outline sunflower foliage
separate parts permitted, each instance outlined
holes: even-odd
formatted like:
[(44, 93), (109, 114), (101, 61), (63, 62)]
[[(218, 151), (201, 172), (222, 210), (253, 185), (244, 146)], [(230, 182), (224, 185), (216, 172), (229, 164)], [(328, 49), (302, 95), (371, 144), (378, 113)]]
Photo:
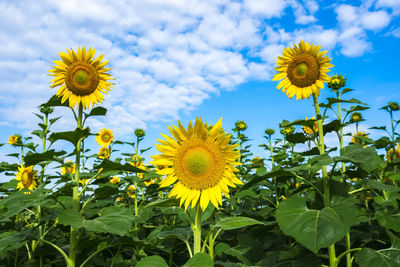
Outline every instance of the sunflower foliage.
[[(290, 97), (316, 99), (325, 82), (331, 90), (329, 97), (317, 105), (321, 111), (293, 121), (284, 120), (278, 125), (266, 125), (263, 143), (258, 146), (265, 149), (263, 154), (254, 156), (246, 130), (253, 126), (240, 119), (231, 126), (231, 132), (225, 131), (221, 120), (210, 125), (197, 118), (186, 126), (178, 122), (163, 133), (155, 146), (159, 155), (149, 155), (149, 148), (142, 145), (147, 133), (143, 129), (133, 128), (129, 140), (116, 140), (117, 133), (107, 127), (96, 132), (85, 125), (95, 116), (107, 116), (107, 109), (97, 105), (103, 101), (103, 94), (112, 89), (102, 56), (94, 60), (94, 50), (80, 48), (77, 53), (71, 50), (60, 54), (61, 59), (50, 73), (54, 76), (52, 87), (60, 86), (56, 95), (40, 106), (34, 115), (38, 120), (38, 125), (29, 136), (13, 135), (8, 139), (9, 161), (0, 163), (0, 174), (5, 182), (0, 184), (0, 265), (5, 266), (282, 266), (375, 266), (400, 266), (400, 188), (400, 157), (398, 104), (394, 101), (376, 111), (387, 118), (386, 125), (370, 127), (385, 134), (374, 140), (368, 131), (359, 134), (358, 127), (368, 120), (363, 111), (374, 108), (350, 96), (353, 89), (345, 88), (349, 79), (337, 74), (330, 79), (326, 74), (331, 66), (330, 61), (318, 47), (302, 42), (292, 49), (286, 49), (278, 64), (279, 87)], [(77, 124), (57, 132), (52, 130), (60, 120), (53, 113), (55, 109), (72, 112)], [(321, 140), (328, 135), (337, 137), (336, 141), (321, 145)], [(86, 148), (91, 141), (99, 145), (93, 149)]]

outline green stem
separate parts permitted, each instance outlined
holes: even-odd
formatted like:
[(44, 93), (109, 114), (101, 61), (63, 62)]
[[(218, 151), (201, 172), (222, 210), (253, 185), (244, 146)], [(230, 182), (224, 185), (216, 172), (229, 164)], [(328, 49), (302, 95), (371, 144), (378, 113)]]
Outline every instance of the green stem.
[(214, 247), (214, 240), (215, 240), (213, 236), (212, 231), (209, 237), (209, 242), (208, 251), (211, 258), (212, 259), (214, 259), (214, 255), (213, 251)]
[(269, 145), (270, 150), (271, 160), (271, 169), (272, 169), (274, 164), (273, 149), (272, 144), (271, 135), (269, 135), (269, 143), (270, 147)]
[[(324, 137), (322, 120), (317, 96), (313, 93), (313, 98), (316, 115), (318, 127), (318, 132), (319, 136), (318, 143), (318, 148), (320, 152), (320, 155), (326, 154), (325, 153)], [(322, 165), (322, 174), (324, 193), (324, 206), (329, 208), (330, 204), (330, 184), (329, 177), (328, 177), (326, 165)], [(328, 249), (329, 255), (329, 259), (330, 267), (336, 267), (336, 263), (335, 246), (333, 243), (332, 245), (330, 245)]]
[(336, 260), (336, 265), (338, 265), (342, 257), (346, 255), (346, 256), (349, 255), (350, 255), (350, 253), (355, 251), (359, 251), (363, 248), (354, 248), (349, 250), (348, 250), (339, 255)]
[(44, 243), (46, 243), (52, 246), (63, 256), (67, 266), (70, 267), (74, 266), (74, 264), (73, 266), (71, 261), (70, 263), (70, 260), (64, 251), (59, 247), (53, 243), (43, 239), (39, 240)]
[(201, 217), (202, 213), (201, 208), (199, 204), (197, 204), (196, 209), (196, 213), (195, 222), (193, 226), (192, 224), (192, 229), (194, 236), (194, 248), (193, 253), (194, 251), (194, 255), (201, 252)]
[[(81, 143), (82, 139), (77, 142), (76, 149), (75, 172), (73, 192), (73, 207), (72, 205), (73, 210), (79, 212), (80, 204), (79, 182), (80, 166), (80, 161)], [(78, 240), (79, 232), (75, 227), (71, 226), (70, 231), (70, 240), (69, 257), (69, 261), (70, 267), (75, 267), (75, 263), (78, 246)], [(82, 121), (83, 109), (82, 104), (80, 102), (78, 110), (77, 128), (83, 129)]]

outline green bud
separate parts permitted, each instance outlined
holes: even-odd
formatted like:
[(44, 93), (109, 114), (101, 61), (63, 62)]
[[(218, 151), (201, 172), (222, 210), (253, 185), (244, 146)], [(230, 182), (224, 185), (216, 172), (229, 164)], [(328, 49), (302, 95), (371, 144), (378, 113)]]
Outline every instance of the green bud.
[(137, 128), (136, 130), (135, 128), (134, 134), (139, 138), (144, 137), (145, 135), (145, 131), (143, 129), (139, 128)]
[(361, 122), (363, 119), (362, 114), (358, 112), (353, 112), (350, 117), (350, 122), (354, 123), (357, 122)]
[(341, 75), (336, 75), (332, 76), (330, 81), (328, 82), (327, 86), (332, 89), (334, 90), (338, 90), (343, 87), (347, 85), (346, 84), (347, 79), (346, 79)]
[(389, 105), (390, 110), (394, 111), (398, 111), (399, 109), (399, 104), (396, 102), (389, 102), (388, 107)]
[(238, 131), (243, 131), (247, 129), (247, 124), (243, 121), (237, 121), (235, 124), (235, 128), (236, 126), (235, 130)]
[(269, 135), (270, 136), (274, 134), (276, 132), (272, 129), (270, 128), (266, 130), (265, 129), (265, 134)]

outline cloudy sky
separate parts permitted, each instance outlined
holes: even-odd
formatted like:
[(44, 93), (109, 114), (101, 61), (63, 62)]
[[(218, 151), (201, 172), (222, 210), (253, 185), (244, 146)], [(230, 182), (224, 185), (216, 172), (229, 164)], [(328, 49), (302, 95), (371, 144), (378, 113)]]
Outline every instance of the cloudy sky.
[[(390, 100), (399, 101), (400, 77), (398, 73), (400, 38), (400, 0), (330, 1), (296, 0), (246, 0), (240, 1), (218, 0), (119, 0), (70, 0), (62, 1), (40, 0), (35, 1), (23, 0), (14, 1), (2, 0), (0, 6), (0, 121), (1, 129), (0, 143), (6, 143), (9, 135), (19, 133), (27, 136), (39, 123), (33, 113), (38, 105), (47, 101), (57, 90), (48, 88), (51, 78), (47, 74), (51, 61), (59, 59), (58, 52), (71, 48), (75, 50), (80, 46), (96, 48), (96, 57), (103, 53), (111, 68), (110, 72), (115, 78), (115, 85), (102, 105), (108, 109), (107, 117), (87, 122), (94, 132), (104, 127), (113, 129), (117, 138), (132, 142), (132, 130), (142, 126), (147, 132), (146, 143), (152, 145), (160, 133), (167, 131), (167, 126), (181, 120), (184, 125), (198, 116), (213, 124), (222, 116), (225, 129), (233, 129), (235, 120), (244, 120), (249, 124), (248, 134), (256, 146), (262, 142), (265, 128), (277, 128), (282, 119), (293, 120), (313, 116), (312, 101), (289, 99), (275, 88), (277, 83), (271, 81), (276, 58), (285, 47), (303, 40), (320, 45), (333, 60), (333, 73), (345, 75), (348, 79), (348, 86), (357, 89), (348, 96), (357, 98), (371, 105), (363, 129), (376, 125), (388, 124), (386, 114), (378, 109)], [(69, 109), (59, 109), (56, 113), (64, 116), (55, 126), (56, 130), (73, 130), (75, 126)], [(10, 149), (6, 144), (0, 150), (0, 160), (6, 160)], [(321, 101), (332, 94), (324, 88), (321, 92)], [(264, 157), (262, 150), (256, 148), (254, 153)]]

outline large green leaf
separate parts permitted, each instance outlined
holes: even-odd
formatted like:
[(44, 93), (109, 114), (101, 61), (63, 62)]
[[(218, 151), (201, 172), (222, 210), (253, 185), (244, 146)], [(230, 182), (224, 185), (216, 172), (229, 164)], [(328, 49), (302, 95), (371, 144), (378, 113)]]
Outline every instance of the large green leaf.
[(356, 222), (354, 200), (350, 198), (336, 198), (332, 203), (330, 207), (326, 207), (321, 210), (307, 209), (305, 198), (296, 195), (286, 200), (281, 202), (276, 211), (276, 219), (281, 230), (287, 235), (292, 236), (301, 244), (315, 253), (321, 248), (327, 247), (343, 238), (348, 231), (351, 225)]
[(48, 151), (41, 153), (33, 153), (29, 151), (24, 158), (25, 164), (27, 166), (35, 165), (41, 162), (48, 161), (56, 161), (62, 163), (64, 159), (60, 159), (59, 156), (65, 155), (67, 153), (65, 151), (61, 151), (57, 152), (54, 150), (48, 150)]
[(395, 248), (384, 249), (377, 251), (370, 248), (364, 248), (357, 254), (356, 261), (360, 267), (396, 267), (400, 266), (400, 250)]
[(63, 103), (61, 103), (61, 97), (56, 96), (58, 95), (53, 95), (49, 100), (48, 102), (41, 105), (41, 106), (46, 107), (51, 107), (60, 106), (69, 107), (69, 103), (68, 99)]
[(4, 232), (0, 234), (0, 251), (1, 251), (18, 248), (22, 246), (26, 243), (26, 239), (25, 239), (27, 234), (24, 232), (11, 231), (9, 232)]
[(113, 206), (104, 208), (101, 212), (101, 216), (92, 220), (86, 220), (82, 223), (86, 229), (91, 231), (116, 234), (123, 235), (127, 233), (131, 226), (134, 219), (132, 215), (132, 211), (129, 209)]
[(26, 194), (22, 191), (20, 191), (13, 193), (6, 198), (0, 201), (0, 206), (4, 206), (6, 209), (4, 212), (0, 211), (0, 221), (3, 221), (29, 207), (41, 205), (45, 197), (40, 190), (37, 189), (30, 194)]
[(74, 210), (70, 209), (69, 209), (61, 212), (58, 216), (59, 223), (63, 224), (64, 225), (72, 226), (76, 228), (80, 228), (83, 227), (83, 219), (82, 215), (78, 212)]
[(382, 163), (382, 159), (377, 155), (375, 148), (371, 147), (364, 148), (364, 147), (358, 144), (354, 144), (356, 145), (351, 145), (343, 148), (340, 152), (340, 156), (333, 159), (341, 162), (351, 162), (359, 166), (366, 172), (370, 172), (380, 167)]
[(52, 133), (49, 138), (48, 138), (51, 143), (53, 143), (58, 140), (64, 140), (69, 142), (76, 146), (76, 145), (80, 139), (84, 138), (90, 135), (90, 130), (88, 127), (84, 129), (77, 128), (73, 131), (59, 132)]
[(192, 234), (191, 231), (191, 229), (187, 228), (175, 228), (169, 231), (160, 231), (157, 237), (162, 240), (166, 239), (175, 238), (179, 239), (185, 242), (188, 242)]
[(213, 226), (220, 228), (224, 230), (231, 230), (240, 228), (253, 225), (259, 224), (263, 224), (263, 223), (254, 219), (246, 217), (241, 217), (237, 216), (239, 217), (229, 217), (218, 219), (216, 224)]
[(162, 257), (158, 256), (150, 256), (140, 260), (136, 265), (136, 267), (168, 267), (167, 263), (165, 261)]
[(205, 253), (196, 253), (192, 258), (187, 261), (183, 267), (212, 267), (214, 266), (213, 261), (209, 255)]
[(87, 118), (91, 116), (105, 116), (107, 112), (107, 109), (103, 107), (98, 106), (98, 107), (93, 108), (90, 112), (89, 114), (86, 114), (86, 118)]

